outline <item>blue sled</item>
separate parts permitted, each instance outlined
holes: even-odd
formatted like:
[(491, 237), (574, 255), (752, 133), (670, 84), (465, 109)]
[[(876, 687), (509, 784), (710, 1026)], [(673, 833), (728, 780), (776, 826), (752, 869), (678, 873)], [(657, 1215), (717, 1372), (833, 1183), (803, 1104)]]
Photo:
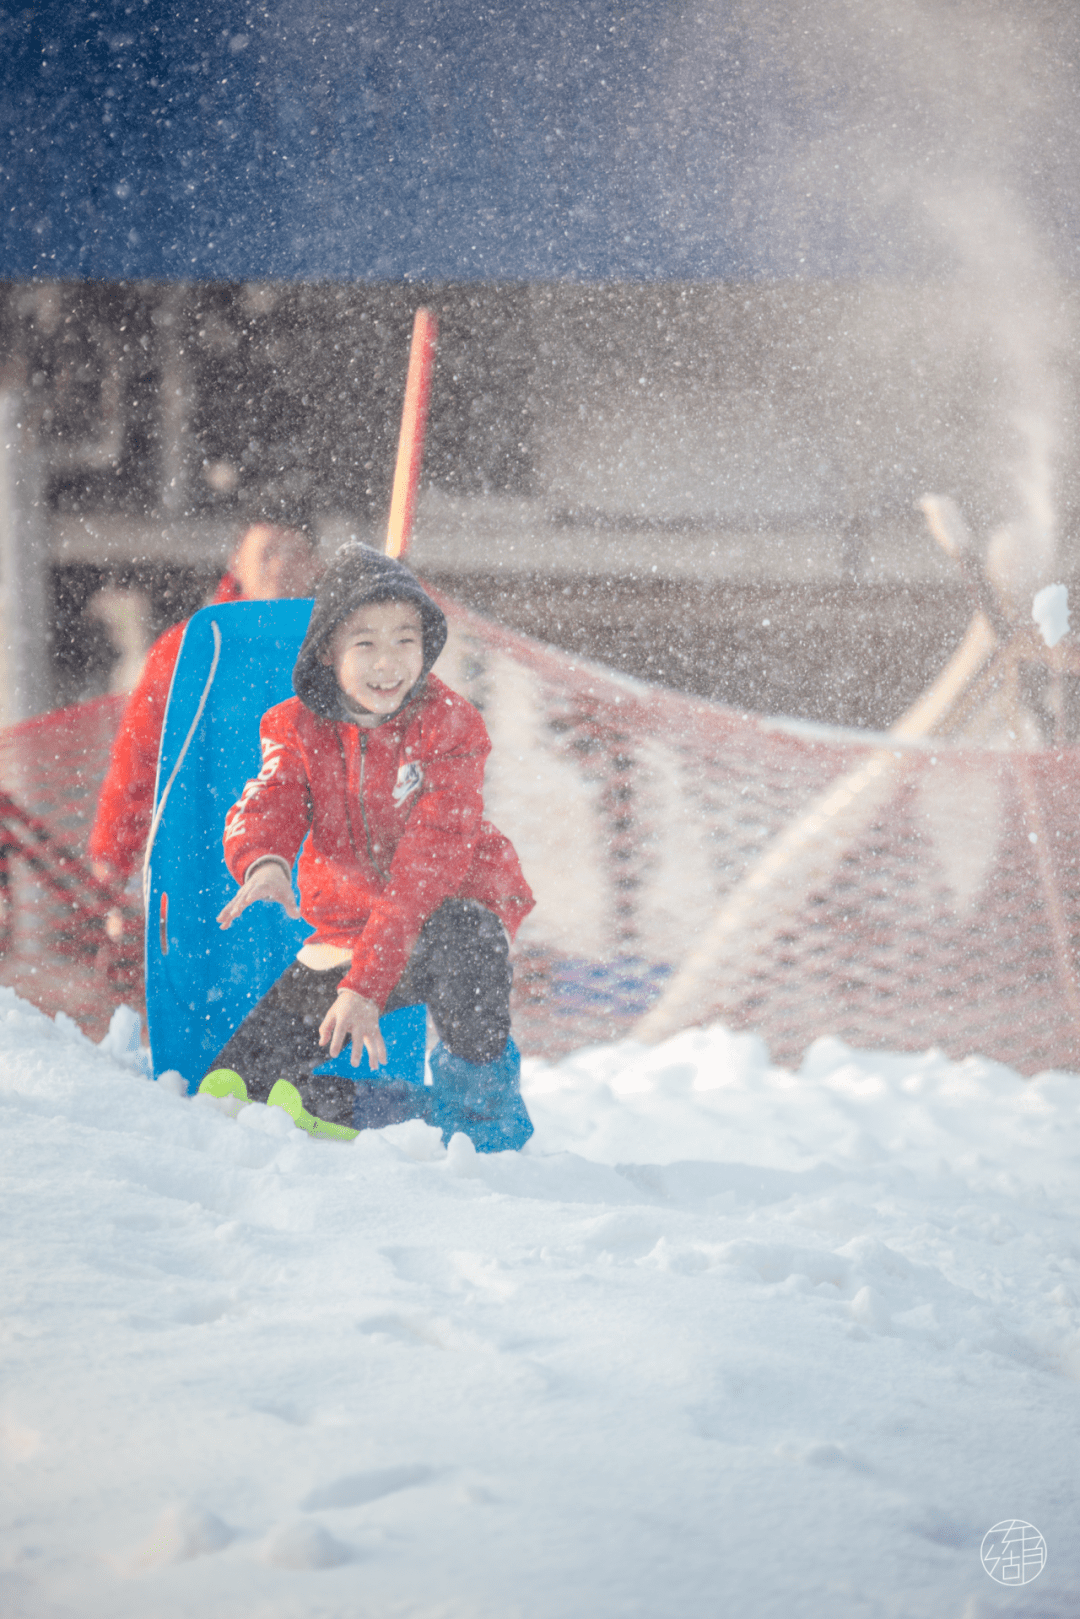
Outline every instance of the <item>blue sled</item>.
[[(305, 600), (213, 605), (196, 613), (187, 626), (171, 686), (159, 759), (154, 811), (145, 872), (147, 1016), (155, 1078), (170, 1068), (184, 1075), (191, 1093), (237, 1026), (288, 965), (312, 930), (306, 923), (291, 921), (278, 905), (254, 904), (225, 932), (214, 919), (237, 888), (223, 860), (222, 837), (226, 813), (260, 765), (259, 722), (265, 710), (292, 696), (291, 672), (310, 617), (312, 602)], [(380, 1022), (390, 1061), (373, 1075), (365, 1053), (358, 1068), (349, 1063), (350, 1048), (318, 1070), (376, 1084), (400, 1081), (424, 1085), (426, 1007), (417, 1004), (390, 1014)]]

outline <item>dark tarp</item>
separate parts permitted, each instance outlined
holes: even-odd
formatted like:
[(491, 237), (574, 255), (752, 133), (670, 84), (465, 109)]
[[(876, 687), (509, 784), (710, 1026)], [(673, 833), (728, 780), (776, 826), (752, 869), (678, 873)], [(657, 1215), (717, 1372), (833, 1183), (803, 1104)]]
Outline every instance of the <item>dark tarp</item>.
[[(1049, 46), (1045, 62), (1011, 51), (1009, 5), (989, 0), (971, 17), (920, 0), (848, 6), (837, 0), (659, 0), (621, 5), (605, 0), (200, 0), (3, 0), (0, 20), (0, 277), (222, 279), (534, 280), (820, 276), (932, 268), (935, 254), (913, 222), (911, 183), (980, 153), (1000, 155), (1011, 129), (1057, 223), (1071, 224), (1071, 161), (1058, 135), (1076, 109), (1043, 90), (1038, 77), (1066, 64), (1077, 32), (1072, 4), (1024, 7), (1028, 37)], [(1024, 95), (986, 96), (978, 74), (1000, 85), (1002, 66), (985, 52), (995, 45), (1026, 76)], [(1041, 145), (1019, 121), (1039, 102), (1052, 126)]]

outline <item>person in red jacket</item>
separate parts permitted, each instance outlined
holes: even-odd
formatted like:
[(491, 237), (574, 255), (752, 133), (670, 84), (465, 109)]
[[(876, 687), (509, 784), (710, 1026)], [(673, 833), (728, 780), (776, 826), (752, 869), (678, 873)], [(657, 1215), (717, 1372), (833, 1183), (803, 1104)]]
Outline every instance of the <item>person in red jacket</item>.
[[(96, 876), (114, 887), (121, 887), (140, 863), (150, 825), (158, 754), (170, 685), (187, 621), (169, 627), (152, 645), (137, 683), (125, 707), (100, 793), (88, 849)], [(248, 524), (212, 599), (212, 603), (305, 596), (313, 588), (317, 566), (313, 542), (300, 513), (278, 513), (272, 506)]]
[[(315, 928), (293, 963), (245, 1019), (211, 1066), (240, 1075), (250, 1099), (265, 1101), (278, 1080), (294, 1086), (306, 1111), (329, 1124), (362, 1127), (420, 1115), (439, 1125), (445, 1138), (462, 1128), (482, 1151), (521, 1146), (533, 1130), (519, 1092), (520, 1059), (510, 1035), (508, 941), (534, 903), (511, 843), (483, 817), (482, 784), (490, 740), (478, 710), (430, 673), (448, 634), (444, 615), (404, 564), (356, 542), (341, 548), (318, 587), (310, 625), (292, 674), (295, 697), (267, 711), (261, 723), (262, 767), (225, 818), (225, 859), (240, 888), (217, 918), (224, 928), (260, 899), (275, 902)], [(365, 1046), (373, 1069), (386, 1061), (379, 1014), (415, 1002), (426, 1002), (441, 1040), (431, 1057), (433, 1089), (363, 1085), (311, 1073), (350, 1042), (354, 1067)], [(291, 870), (298, 854), (299, 906), (294, 895)]]

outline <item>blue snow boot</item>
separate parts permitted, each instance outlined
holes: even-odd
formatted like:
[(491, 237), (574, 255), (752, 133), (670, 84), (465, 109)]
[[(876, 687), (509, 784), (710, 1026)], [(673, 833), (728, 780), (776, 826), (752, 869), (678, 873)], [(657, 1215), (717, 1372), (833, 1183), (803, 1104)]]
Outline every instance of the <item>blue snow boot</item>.
[(430, 1095), (430, 1122), (441, 1130), (446, 1143), (456, 1131), (468, 1135), (478, 1152), (496, 1152), (520, 1149), (533, 1133), (533, 1127), (520, 1094), (520, 1055), (513, 1040), (508, 1040), (501, 1057), (486, 1064), (474, 1064), (449, 1052), (441, 1042), (431, 1053), (430, 1062), (433, 1085)]

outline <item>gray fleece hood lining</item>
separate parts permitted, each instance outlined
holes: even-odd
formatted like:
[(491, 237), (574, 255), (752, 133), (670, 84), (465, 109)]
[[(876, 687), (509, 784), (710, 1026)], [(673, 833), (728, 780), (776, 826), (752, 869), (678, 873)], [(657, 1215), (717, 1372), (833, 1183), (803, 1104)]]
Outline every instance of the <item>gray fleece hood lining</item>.
[(404, 601), (416, 607), (421, 618), (423, 661), (421, 677), (394, 713), (399, 713), (422, 686), (446, 643), (447, 626), (444, 614), (404, 564), (360, 542), (351, 542), (339, 548), (317, 588), (310, 624), (293, 669), (293, 690), (305, 705), (322, 719), (355, 721), (345, 704), (333, 669), (319, 662), (319, 656), (333, 632), (358, 606), (385, 601)]

